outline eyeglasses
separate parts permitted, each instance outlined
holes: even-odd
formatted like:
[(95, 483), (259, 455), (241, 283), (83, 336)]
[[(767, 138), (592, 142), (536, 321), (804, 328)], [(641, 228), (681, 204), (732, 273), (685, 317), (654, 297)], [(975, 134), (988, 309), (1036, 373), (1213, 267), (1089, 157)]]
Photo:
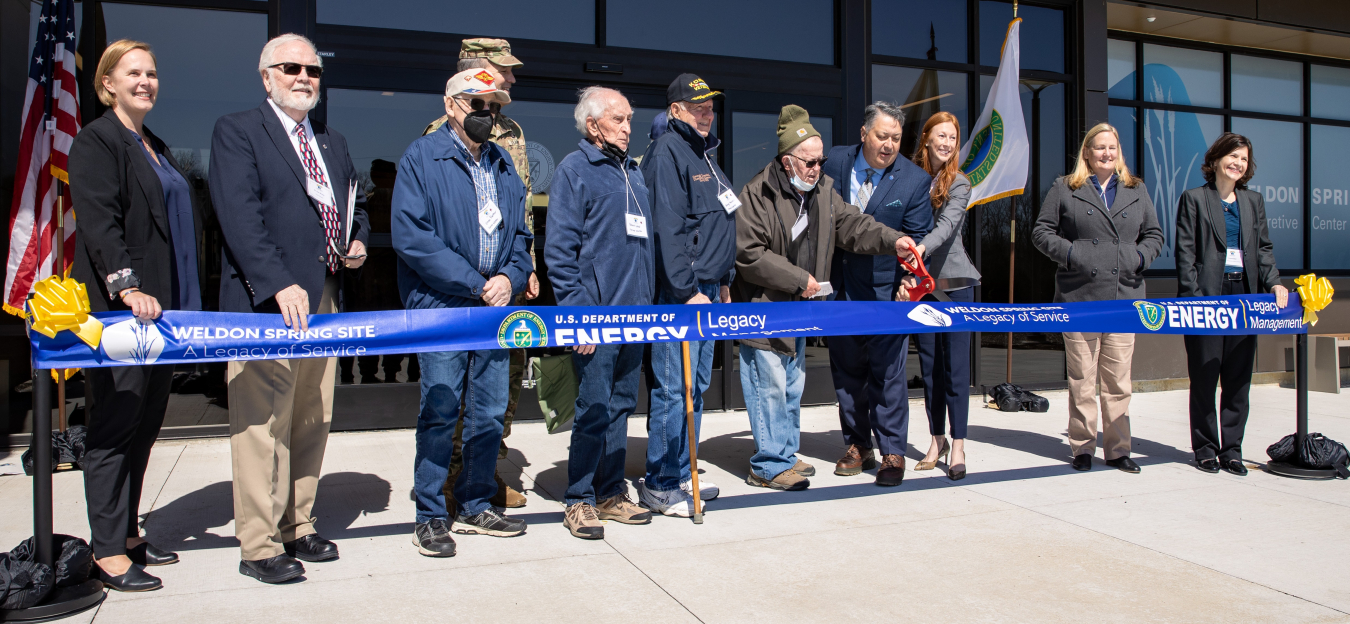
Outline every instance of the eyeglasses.
[(793, 154), (786, 154), (788, 155), (802, 162), (802, 163), (806, 168), (811, 169), (825, 164), (828, 158), (824, 157), (814, 160), (809, 161), (801, 158)]
[(321, 77), (323, 72), (323, 68), (315, 65), (303, 65), (298, 63), (288, 62), (284, 62), (268, 66), (271, 68), (280, 68), (283, 74), (290, 76), (298, 76), (303, 68), (306, 71), (309, 77), (317, 79)]

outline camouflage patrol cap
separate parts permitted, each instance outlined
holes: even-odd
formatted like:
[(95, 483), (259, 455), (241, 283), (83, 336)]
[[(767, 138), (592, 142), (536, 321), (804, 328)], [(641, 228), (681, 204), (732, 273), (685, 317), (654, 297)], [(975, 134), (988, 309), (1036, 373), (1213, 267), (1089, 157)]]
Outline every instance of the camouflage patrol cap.
[(481, 58), (501, 67), (518, 67), (524, 64), (511, 54), (511, 48), (509, 42), (503, 39), (483, 38), (463, 39), (459, 59)]

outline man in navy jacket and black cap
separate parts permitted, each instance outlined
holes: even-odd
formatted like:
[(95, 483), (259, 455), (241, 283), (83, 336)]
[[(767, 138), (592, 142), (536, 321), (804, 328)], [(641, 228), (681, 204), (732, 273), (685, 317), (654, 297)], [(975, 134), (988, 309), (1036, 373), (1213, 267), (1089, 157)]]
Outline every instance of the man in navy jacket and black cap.
[[(668, 129), (648, 146), (641, 168), (650, 193), (656, 256), (656, 304), (705, 304), (730, 301), (729, 287), (734, 275), (736, 212), (740, 205), (729, 179), (710, 156), (721, 143), (711, 132), (714, 119), (714, 101), (723, 97), (695, 74), (681, 74), (668, 87)], [(679, 342), (662, 342), (651, 346), (650, 415), (646, 477), (637, 484), (640, 501), (652, 510), (669, 515), (690, 516), (692, 494), (685, 412), (682, 356)], [(689, 342), (696, 431), (701, 420), (702, 394), (710, 382), (714, 341)], [(702, 501), (714, 499), (719, 490), (705, 481), (701, 485)]]

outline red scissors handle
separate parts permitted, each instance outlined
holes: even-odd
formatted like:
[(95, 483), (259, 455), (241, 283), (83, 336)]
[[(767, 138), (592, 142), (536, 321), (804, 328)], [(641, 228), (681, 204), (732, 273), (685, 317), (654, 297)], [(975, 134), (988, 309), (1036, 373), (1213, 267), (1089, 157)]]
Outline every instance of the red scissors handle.
[(932, 294), (936, 289), (936, 281), (928, 272), (921, 257), (912, 244), (910, 248), (914, 253), (914, 264), (909, 263), (904, 257), (897, 256), (901, 265), (917, 278), (917, 286), (908, 290), (908, 296), (912, 302), (917, 302), (925, 296)]

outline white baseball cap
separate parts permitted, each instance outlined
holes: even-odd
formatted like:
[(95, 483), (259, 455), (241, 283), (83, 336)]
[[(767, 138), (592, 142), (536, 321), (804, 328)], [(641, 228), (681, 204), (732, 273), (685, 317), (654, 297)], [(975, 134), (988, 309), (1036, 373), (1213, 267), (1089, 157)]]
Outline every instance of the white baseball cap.
[(473, 68), (455, 74), (448, 82), (446, 93), (447, 97), (470, 96), (483, 99), (490, 102), (494, 101), (502, 105), (510, 104), (511, 99), (507, 92), (497, 88), (498, 78), (485, 68)]

